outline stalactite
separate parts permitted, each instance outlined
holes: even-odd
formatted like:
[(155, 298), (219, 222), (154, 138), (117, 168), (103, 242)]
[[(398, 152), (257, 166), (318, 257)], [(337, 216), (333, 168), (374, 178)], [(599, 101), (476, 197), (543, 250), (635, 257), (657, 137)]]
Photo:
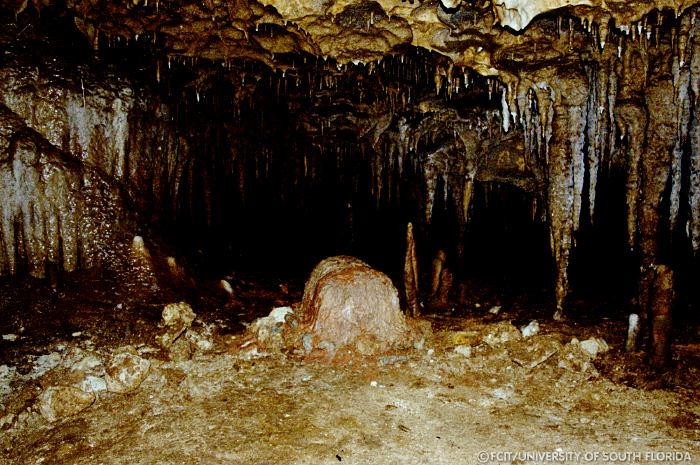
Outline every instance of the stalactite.
[(689, 67), (689, 76), (690, 86), (694, 100), (692, 122), (689, 131), (690, 146), (689, 163), (689, 174), (688, 197), (689, 220), (686, 229), (693, 249), (696, 253), (700, 248), (700, 107), (698, 98), (700, 94), (700, 36), (696, 32), (700, 25), (697, 21), (693, 21), (692, 37), (690, 41), (691, 53)]

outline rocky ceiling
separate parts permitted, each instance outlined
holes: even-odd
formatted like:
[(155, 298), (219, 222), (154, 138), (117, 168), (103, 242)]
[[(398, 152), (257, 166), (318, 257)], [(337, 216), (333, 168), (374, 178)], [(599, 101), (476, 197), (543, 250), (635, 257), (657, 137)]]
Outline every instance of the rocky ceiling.
[[(159, 0), (66, 0), (66, 7), (73, 12), (77, 26), (98, 47), (98, 31), (112, 38), (153, 41), (167, 55), (226, 61), (238, 59), (252, 59), (283, 68), (291, 66), (283, 57), (292, 54), (308, 54), (335, 59), (340, 64), (376, 61), (408, 44), (447, 55), (455, 65), (469, 67), (484, 75), (512, 75), (522, 65), (583, 53), (600, 53), (610, 41), (609, 28), (652, 42), (660, 25), (655, 10), (671, 10), (676, 17), (697, 2), (693, 0), (617, 1), (591, 0), (489, 0), (477, 1), (455, 0), (230, 0), (181, 1)], [(531, 23), (536, 16), (564, 8), (579, 20), (578, 24), (541, 22)], [(29, 6), (29, 0), (2, 0), (4, 6), (19, 13)], [(31, 0), (37, 10), (57, 2), (53, 0)], [(589, 34), (572, 34), (582, 26)]]

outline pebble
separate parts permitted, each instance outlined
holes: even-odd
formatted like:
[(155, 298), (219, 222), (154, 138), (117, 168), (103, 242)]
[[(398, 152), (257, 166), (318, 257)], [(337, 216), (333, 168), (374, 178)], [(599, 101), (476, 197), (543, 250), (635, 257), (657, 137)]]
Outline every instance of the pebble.
[(106, 377), (107, 390), (111, 392), (120, 393), (124, 393), (132, 391), (139, 387), (148, 374), (150, 367), (150, 362), (146, 359), (140, 357), (129, 353), (121, 353), (114, 357), (106, 369), (107, 374)]
[(521, 332), (524, 338), (527, 338), (535, 335), (539, 333), (540, 328), (538, 323), (536, 320), (532, 320), (528, 325), (521, 328)]
[(458, 354), (462, 355), (466, 357), (470, 357), (472, 348), (468, 345), (459, 345), (454, 348), (454, 352)]
[(41, 393), (38, 399), (38, 409), (41, 416), (49, 422), (54, 422), (60, 419), (72, 416), (84, 410), (94, 403), (96, 397), (94, 393), (86, 392), (75, 387), (65, 386), (51, 386)]

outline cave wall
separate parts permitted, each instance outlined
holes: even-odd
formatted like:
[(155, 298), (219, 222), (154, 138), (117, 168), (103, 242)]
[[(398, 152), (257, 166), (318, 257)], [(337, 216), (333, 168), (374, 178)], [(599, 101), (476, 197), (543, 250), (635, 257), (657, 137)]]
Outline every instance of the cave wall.
[[(182, 165), (186, 159), (187, 143), (175, 134), (168, 107), (156, 96), (137, 90), (127, 78), (97, 65), (47, 47), (38, 57), (35, 52), (42, 49), (45, 31), (34, 37), (27, 37), (29, 44), (19, 45), (12, 39), (22, 30), (14, 24), (5, 29), (5, 54), (0, 72), (0, 117), (1, 131), (0, 170), (2, 174), (0, 213), (0, 275), (21, 273), (42, 277), (48, 265), (71, 271), (112, 263), (128, 252), (134, 234), (142, 230), (142, 224), (174, 211)], [(62, 40), (53, 36), (49, 40)]]

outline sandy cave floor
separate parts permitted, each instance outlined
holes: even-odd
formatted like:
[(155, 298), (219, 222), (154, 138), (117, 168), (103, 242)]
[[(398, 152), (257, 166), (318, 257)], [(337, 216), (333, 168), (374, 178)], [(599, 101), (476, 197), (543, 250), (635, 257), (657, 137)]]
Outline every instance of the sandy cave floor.
[[(469, 357), (455, 351), (455, 334), (476, 334), (501, 321), (511, 320), (518, 328), (536, 312), (504, 301), (500, 315), (489, 314), (487, 297), (479, 309), (471, 303), (456, 304), (452, 310), (427, 315), (434, 332), (422, 348), (381, 357), (351, 357), (337, 364), (288, 352), (261, 356), (237, 350), (243, 339), (241, 322), (266, 314), (274, 306), (299, 300), (300, 286), (267, 279), (234, 279), (238, 301), (232, 304), (210, 289), (190, 287), (182, 294), (128, 300), (100, 276), (100, 285), (87, 285), (97, 277), (84, 276), (56, 291), (40, 281), (0, 282), (3, 334), (17, 334), (16, 340), (0, 340), (0, 464), (307, 464), (338, 463), (381, 464), (573, 463), (700, 463), (700, 344), (683, 340), (674, 346), (676, 369), (662, 376), (643, 375), (641, 357), (620, 352), (625, 330), (624, 321), (601, 319), (582, 324), (554, 323), (540, 318), (540, 334), (565, 344), (573, 338), (603, 337), (612, 349), (583, 371), (559, 368), (556, 355), (530, 369), (513, 362), (514, 345), (495, 347), (474, 341)], [(92, 406), (75, 415), (49, 423), (38, 413), (37, 396), (49, 386), (75, 384), (84, 373), (76, 373), (75, 366), (89, 355), (104, 362), (124, 350), (138, 353), (152, 362), (148, 376), (135, 391), (122, 395), (101, 390)], [(191, 360), (173, 363), (154, 344), (164, 299), (188, 299), (199, 316), (194, 328), (211, 331), (212, 350), (196, 352)], [(532, 459), (525, 454), (559, 454)]]

